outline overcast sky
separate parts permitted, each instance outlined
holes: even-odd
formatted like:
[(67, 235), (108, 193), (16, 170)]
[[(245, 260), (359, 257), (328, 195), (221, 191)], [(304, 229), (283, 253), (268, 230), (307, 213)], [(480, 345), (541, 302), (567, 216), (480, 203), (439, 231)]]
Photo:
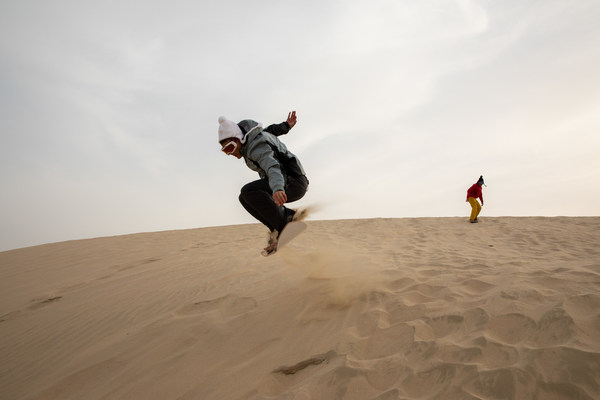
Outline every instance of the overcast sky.
[(598, 216), (600, 207), (600, 1), (573, 0), (433, 1), (408, 0), (214, 1), (131, 1), (0, 0), (0, 251), (49, 242), (130, 233), (254, 222), (236, 199), (242, 185), (258, 177), (242, 161), (222, 154), (217, 140), (218, 118), (221, 114), (235, 121), (250, 118), (266, 124), (284, 121), (291, 110), (297, 110), (298, 124), (282, 140), (302, 161), (311, 183), (308, 194), (295, 205), (319, 204), (313, 219), (468, 216), (471, 207), (465, 201), (467, 188), (483, 173), (486, 183), (482, 216)]

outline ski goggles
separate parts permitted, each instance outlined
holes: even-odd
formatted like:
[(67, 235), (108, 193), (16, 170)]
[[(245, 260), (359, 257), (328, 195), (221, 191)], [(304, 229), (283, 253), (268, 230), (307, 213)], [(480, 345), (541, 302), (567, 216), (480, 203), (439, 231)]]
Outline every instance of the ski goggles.
[(238, 142), (234, 140), (232, 140), (224, 144), (221, 150), (222, 151), (227, 155), (230, 155), (235, 152), (238, 146)]

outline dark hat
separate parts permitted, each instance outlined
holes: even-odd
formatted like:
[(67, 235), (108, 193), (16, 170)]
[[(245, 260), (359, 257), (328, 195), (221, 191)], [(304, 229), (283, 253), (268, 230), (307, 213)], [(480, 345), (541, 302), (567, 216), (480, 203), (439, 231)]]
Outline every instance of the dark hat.
[(480, 176), (479, 181), (478, 179), (477, 184), (484, 185), (484, 181), (483, 176)]

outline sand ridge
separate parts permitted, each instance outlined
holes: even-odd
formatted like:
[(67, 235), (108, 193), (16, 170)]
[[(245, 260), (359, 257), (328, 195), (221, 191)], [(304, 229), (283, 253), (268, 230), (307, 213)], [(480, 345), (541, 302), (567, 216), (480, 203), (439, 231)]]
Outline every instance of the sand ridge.
[(0, 397), (15, 399), (560, 399), (600, 399), (600, 218), (502, 218), (482, 218), (481, 224), (469, 224), (462, 218), (376, 219), (308, 222), (307, 231), (273, 256), (265, 259), (259, 253), (266, 236), (259, 224), (142, 234), (59, 243), (0, 253)]

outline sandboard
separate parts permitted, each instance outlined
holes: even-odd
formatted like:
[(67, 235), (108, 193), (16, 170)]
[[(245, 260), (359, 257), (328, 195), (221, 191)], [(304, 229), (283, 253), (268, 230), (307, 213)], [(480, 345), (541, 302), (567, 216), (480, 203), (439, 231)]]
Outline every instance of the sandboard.
[(286, 225), (279, 237), (276, 249), (270, 252), (264, 250), (260, 253), (264, 256), (268, 256), (273, 254), (280, 248), (288, 243), (304, 231), (307, 227), (306, 223), (299, 221), (292, 221)]

